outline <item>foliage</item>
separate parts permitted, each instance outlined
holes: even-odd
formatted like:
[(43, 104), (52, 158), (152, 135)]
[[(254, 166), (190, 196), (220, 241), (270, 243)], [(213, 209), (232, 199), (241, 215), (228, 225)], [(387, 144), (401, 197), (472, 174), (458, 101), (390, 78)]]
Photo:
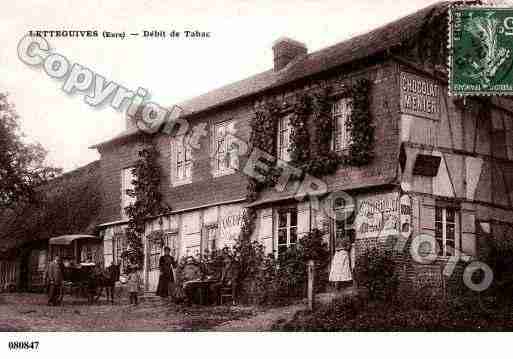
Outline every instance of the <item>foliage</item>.
[(131, 197), (135, 198), (135, 202), (127, 207), (125, 210), (129, 218), (126, 232), (128, 244), (128, 248), (123, 254), (131, 263), (142, 266), (144, 256), (143, 239), (146, 219), (150, 216), (160, 214), (164, 209), (161, 202), (160, 183), (160, 169), (157, 163), (158, 152), (153, 144), (149, 144), (138, 152), (139, 157), (132, 171), (134, 178), (133, 182), (134, 190), (127, 190), (127, 194)]
[[(332, 101), (329, 96), (330, 92), (330, 87), (324, 87), (317, 91), (300, 95), (300, 99), (295, 106), (295, 112), (304, 113), (309, 115), (309, 119), (305, 119), (304, 123), (308, 122), (313, 125), (313, 136), (310, 147), (310, 141), (304, 141), (302, 138), (292, 137), (292, 146), (296, 151), (308, 154), (308, 157), (303, 158), (299, 161), (293, 161), (293, 165), (301, 169), (303, 173), (307, 173), (315, 177), (321, 177), (335, 172), (339, 164), (342, 164), (342, 157), (332, 149), (332, 142), (334, 126), (332, 115)], [(303, 107), (308, 107), (306, 111)], [(292, 123), (293, 127), (296, 124)]]
[(374, 139), (374, 128), (372, 124), (372, 120), (370, 115), (369, 100), (370, 82), (366, 79), (361, 79), (356, 82), (351, 91), (353, 100), (353, 108), (348, 119), (347, 125), (350, 131), (352, 141), (350, 146), (350, 150), (348, 162), (352, 165), (359, 166), (367, 164), (372, 160), (373, 154), (372, 150)]
[(248, 201), (254, 201), (262, 189), (275, 185), (282, 171), (276, 164), (276, 159), (273, 155), (277, 154), (277, 131), (279, 118), (292, 108), (292, 114), (290, 121), (292, 127), (290, 148), (291, 160), (290, 165), (301, 170), (302, 175), (295, 179), (299, 180), (307, 173), (317, 178), (334, 173), (340, 164), (359, 166), (367, 164), (372, 160), (373, 155), (372, 150), (374, 138), (374, 130), (370, 114), (369, 101), (370, 82), (365, 79), (359, 79), (347, 93), (353, 98), (353, 112), (346, 122), (352, 138), (349, 154), (338, 153), (332, 149), (332, 142), (334, 127), (332, 116), (332, 101), (330, 97), (331, 89), (327, 86), (314, 90), (304, 91), (297, 95), (292, 105), (286, 104), (282, 106), (270, 101), (257, 111), (250, 123), (251, 130), (250, 141), (251, 150), (256, 148), (272, 156), (272, 160), (260, 159), (269, 166), (269, 172), (263, 173), (265, 180), (260, 182), (251, 178), (248, 187)]
[(244, 301), (252, 301), (259, 304), (282, 304), (294, 298), (301, 298), (305, 296), (307, 277), (306, 264), (309, 259), (315, 259), (318, 279), (324, 277), (320, 274), (326, 270), (329, 259), (329, 252), (326, 244), (322, 242), (322, 232), (316, 229), (301, 238), (296, 246), (291, 247), (276, 259), (273, 254), (265, 255), (265, 247), (257, 241), (251, 241), (240, 238), (237, 244), (233, 249), (233, 254), (240, 264), (240, 274), (238, 278), (239, 297)]
[[(268, 154), (275, 154), (277, 149), (277, 138), (276, 134), (278, 129), (278, 121), (280, 114), (280, 110), (276, 103), (270, 101), (265, 104), (255, 112), (255, 116), (250, 121), (251, 132), (250, 135), (250, 154), (255, 148)], [(274, 156), (271, 161), (267, 160), (260, 160), (267, 162), (271, 170), (267, 173), (260, 173), (265, 177), (265, 181), (261, 182), (250, 176), (247, 191), (247, 195), (250, 202), (255, 200), (262, 189), (275, 183), (279, 175), (278, 170), (276, 170), (276, 159)]]
[(47, 166), (45, 164), (47, 153), (39, 143), (27, 143), (20, 129), (18, 121), (19, 117), (13, 104), (8, 101), (8, 94), (4, 93), (0, 93), (0, 203), (0, 209), (5, 208), (12, 208), (21, 203), (27, 203), (36, 200), (35, 188), (61, 173), (61, 169)]
[(356, 264), (355, 270), (357, 278), (357, 282), (367, 288), (371, 299), (377, 299), (392, 300), (395, 296), (398, 284), (398, 279), (395, 270), (395, 264), (389, 252), (381, 250), (375, 247), (371, 247), (362, 254)]
[(359, 296), (342, 298), (329, 304), (321, 304), (313, 312), (305, 311), (298, 312), (291, 321), (283, 323), (274, 323), (273, 330), (279, 331), (456, 331), (509, 331), (513, 326), (513, 314), (510, 309), (511, 302), (486, 308), (480, 305), (477, 297), (466, 298), (461, 301), (451, 301), (433, 308), (421, 309), (411, 306), (397, 304), (386, 302), (370, 302)]
[(92, 163), (58, 177), (44, 185), (38, 187), (35, 191), (38, 201), (18, 206), (13, 211), (5, 210), (1, 219), (0, 244), (5, 246), (21, 248), (21, 244), (27, 241), (44, 240), (56, 236), (72, 233), (93, 233), (95, 229), (95, 223), (102, 204), (101, 193), (101, 181), (98, 161)]
[(291, 139), (290, 151), (292, 163), (297, 164), (310, 160), (310, 137), (308, 131), (308, 119), (312, 110), (311, 97), (303, 93), (299, 97), (297, 103), (294, 108), (294, 112), (290, 119), (290, 121), (292, 128), (290, 139)]

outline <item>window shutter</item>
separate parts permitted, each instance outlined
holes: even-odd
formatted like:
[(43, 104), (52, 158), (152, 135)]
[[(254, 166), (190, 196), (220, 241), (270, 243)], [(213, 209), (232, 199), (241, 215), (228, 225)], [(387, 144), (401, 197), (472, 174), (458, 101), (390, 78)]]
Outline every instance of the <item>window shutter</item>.
[(273, 213), (272, 209), (265, 209), (260, 212), (260, 223), (258, 237), (259, 242), (263, 244), (265, 249), (265, 253), (268, 254), (273, 253), (274, 248), (273, 243)]
[(305, 235), (306, 234), (310, 231), (310, 203), (308, 202), (302, 202), (298, 204), (298, 221), (297, 225), (298, 231), (298, 239)]

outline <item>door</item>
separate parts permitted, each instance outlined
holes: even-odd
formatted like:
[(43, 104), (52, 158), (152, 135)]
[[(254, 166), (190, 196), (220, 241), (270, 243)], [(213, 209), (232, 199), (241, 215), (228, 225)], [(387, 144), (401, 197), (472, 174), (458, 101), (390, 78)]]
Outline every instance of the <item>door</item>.
[(147, 244), (148, 246), (147, 250), (148, 256), (147, 261), (148, 259), (148, 291), (152, 292), (156, 292), (158, 284), (159, 274), (159, 262), (160, 258), (164, 253), (164, 247), (168, 246), (171, 250), (171, 254), (176, 260), (177, 248), (177, 232), (165, 232), (162, 241), (160, 239), (154, 240), (148, 240)]

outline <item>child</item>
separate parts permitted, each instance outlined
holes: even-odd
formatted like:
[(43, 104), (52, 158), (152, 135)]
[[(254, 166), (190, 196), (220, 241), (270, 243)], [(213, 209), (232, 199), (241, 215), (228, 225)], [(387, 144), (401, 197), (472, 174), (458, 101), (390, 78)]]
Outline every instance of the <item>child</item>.
[(137, 268), (130, 268), (127, 283), (129, 294), (130, 304), (138, 305), (138, 293), (140, 289), (140, 277), (138, 273)]

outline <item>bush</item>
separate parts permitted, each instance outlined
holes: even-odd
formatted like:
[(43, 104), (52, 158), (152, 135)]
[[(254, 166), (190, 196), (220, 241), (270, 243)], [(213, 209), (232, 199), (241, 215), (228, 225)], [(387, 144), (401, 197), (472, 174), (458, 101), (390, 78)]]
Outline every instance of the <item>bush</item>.
[(395, 271), (395, 263), (389, 252), (374, 248), (370, 248), (362, 254), (356, 264), (355, 270), (357, 278), (357, 282), (361, 285), (365, 286), (368, 290), (370, 299), (393, 300), (395, 297), (399, 283), (397, 275)]
[(513, 330), (513, 315), (509, 305), (488, 307), (482, 307), (478, 295), (455, 302), (449, 302), (434, 308), (421, 310), (417, 308), (385, 302), (372, 302), (367, 304), (356, 297), (349, 297), (335, 301), (328, 305), (319, 306), (316, 310), (297, 312), (291, 321), (283, 323), (275, 323), (271, 329), (279, 331), (456, 331), (494, 331)]
[(239, 279), (241, 291), (240, 296), (243, 301), (255, 304), (284, 304), (298, 298), (302, 298), (306, 295), (307, 269), (306, 265), (308, 260), (312, 259), (316, 260), (316, 275), (318, 279), (316, 290), (322, 290), (327, 280), (326, 268), (329, 261), (329, 252), (326, 245), (322, 240), (322, 232), (314, 229), (299, 240), (296, 246), (290, 248), (276, 259), (273, 255), (265, 255), (263, 246), (257, 242), (252, 242), (235, 246), (234, 250), (238, 258), (245, 258), (241, 265), (241, 275)]

